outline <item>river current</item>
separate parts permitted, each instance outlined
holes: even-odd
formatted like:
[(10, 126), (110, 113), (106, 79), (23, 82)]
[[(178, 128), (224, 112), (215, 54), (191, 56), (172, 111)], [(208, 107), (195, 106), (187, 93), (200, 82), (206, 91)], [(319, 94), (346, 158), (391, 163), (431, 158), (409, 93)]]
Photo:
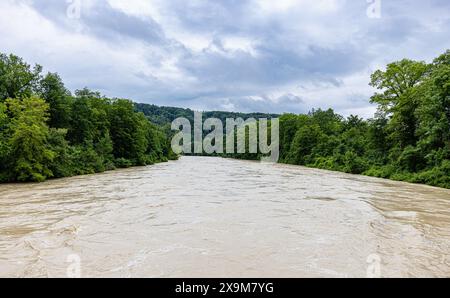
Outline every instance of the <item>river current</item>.
[(0, 185), (0, 277), (66, 277), (77, 271), (83, 277), (362, 277), (371, 276), (394, 277), (450, 277), (450, 190), (294, 166), (204, 157), (183, 157), (178, 161), (91, 175), (54, 180), (39, 184), (12, 184)]

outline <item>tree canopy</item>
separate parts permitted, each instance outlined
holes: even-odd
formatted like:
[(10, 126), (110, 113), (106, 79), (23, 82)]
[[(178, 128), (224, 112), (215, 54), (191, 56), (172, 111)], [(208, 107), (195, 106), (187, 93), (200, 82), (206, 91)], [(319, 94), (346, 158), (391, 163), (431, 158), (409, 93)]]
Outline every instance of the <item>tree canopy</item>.
[[(38, 65), (32, 67), (16, 56), (0, 54), (0, 182), (15, 181), (42, 181), (48, 178), (99, 172), (120, 167), (149, 164), (176, 158), (170, 147), (170, 123), (179, 116), (193, 121), (193, 110), (134, 103), (125, 99), (107, 98), (87, 88), (70, 93), (57, 73), (42, 74), (42, 68)], [(302, 115), (289, 114), (277, 115), (256, 113), (206, 112), (205, 118), (218, 118), (224, 122), (226, 118), (280, 118), (280, 162), (393, 179), (450, 188), (450, 49), (430, 63), (406, 59), (388, 64), (384, 70), (377, 70), (372, 74), (370, 84), (378, 90), (371, 98), (371, 102), (378, 105), (378, 110), (374, 117), (366, 120), (354, 115), (344, 118), (330, 109), (326, 110), (318, 109)], [(260, 153), (224, 154), (219, 155), (237, 158), (256, 159), (261, 157)]]
[(87, 89), (77, 90), (73, 96), (67, 88), (57, 73), (42, 74), (42, 68), (38, 65), (32, 67), (16, 56), (0, 54), (0, 182), (17, 181), (43, 181), (47, 179), (99, 172), (111, 169), (136, 165), (145, 165), (176, 158), (170, 147), (169, 137), (162, 128), (151, 124), (143, 114), (136, 112), (132, 102), (124, 99), (109, 99), (94, 91)]

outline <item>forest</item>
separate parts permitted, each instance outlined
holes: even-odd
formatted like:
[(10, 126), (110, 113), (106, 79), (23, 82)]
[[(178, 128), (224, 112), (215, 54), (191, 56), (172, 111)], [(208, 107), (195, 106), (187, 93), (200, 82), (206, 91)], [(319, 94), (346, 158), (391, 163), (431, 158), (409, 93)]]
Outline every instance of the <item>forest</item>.
[(117, 168), (151, 164), (178, 158), (171, 150), (169, 138), (159, 126), (153, 124), (141, 113), (135, 111), (134, 103), (126, 99), (108, 98), (88, 89), (77, 90), (74, 95), (67, 89), (58, 74), (54, 73), (43, 74), (41, 65), (31, 66), (15, 55), (0, 54), (0, 182), (24, 182), (33, 181), (40, 182), (50, 178), (56, 178), (96, 173)]
[[(17, 56), (0, 54), (0, 172), (0, 182), (27, 181), (43, 181), (47, 179), (100, 172), (117, 168), (151, 164), (177, 158), (170, 148), (170, 123), (179, 116), (193, 120), (193, 110), (134, 103), (129, 100), (105, 97), (98, 93), (85, 88), (71, 93), (56, 73), (42, 74), (42, 67), (38, 65), (32, 67)], [(280, 117), (280, 162), (284, 163), (372, 176), (442, 187), (450, 189), (450, 49), (430, 63), (406, 59), (388, 64), (385, 69), (374, 72), (369, 83), (378, 91), (370, 98), (371, 102), (378, 105), (377, 113), (370, 119), (363, 119), (354, 115), (345, 118), (331, 110), (314, 110), (307, 114), (287, 114), (281, 115), (257, 113), (248, 114), (228, 112), (205, 112), (204, 118), (271, 118)], [(260, 154), (225, 154), (222, 156), (245, 159), (258, 159)]]
[(387, 65), (386, 69), (376, 71), (371, 75), (370, 85), (378, 90), (371, 98), (371, 102), (378, 105), (377, 114), (371, 119), (365, 120), (353, 115), (345, 119), (331, 110), (317, 110), (305, 115), (297, 115), (287, 114), (280, 117), (280, 162), (378, 177), (442, 187), (450, 189), (450, 49), (429, 64), (423, 62), (404, 59)]
[[(181, 108), (175, 107), (163, 107), (150, 104), (137, 103), (135, 104), (137, 111), (144, 113), (153, 123), (163, 126), (172, 123), (172, 121), (178, 118), (183, 117), (187, 119), (193, 124), (194, 118), (194, 111), (190, 109)], [(281, 115), (276, 114), (260, 113), (244, 113), (224, 111), (203, 111), (203, 119), (214, 118), (220, 119), (224, 124), (227, 118), (233, 118), (231, 119), (241, 118), (246, 119), (251, 118), (258, 119), (265, 118), (269, 119), (273, 118), (277, 118)]]
[[(354, 115), (345, 118), (331, 110), (314, 110), (307, 114), (285, 114), (280, 116), (280, 162), (290, 164), (378, 177), (442, 187), (450, 189), (450, 49), (428, 64), (421, 61), (403, 60), (391, 63), (383, 70), (379, 70), (373, 73), (369, 83), (378, 91), (370, 98), (371, 102), (378, 105), (377, 113), (370, 119), (363, 119)], [(192, 120), (194, 112), (188, 109), (157, 107), (152, 105), (140, 104), (136, 107), (147, 116), (164, 126), (179, 116)], [(245, 114), (221, 112), (208, 112), (205, 117), (215, 117), (222, 119), (229, 117), (256, 118), (271, 118), (279, 116), (268, 114)], [(260, 154), (217, 154), (227, 157), (243, 159), (260, 159)]]

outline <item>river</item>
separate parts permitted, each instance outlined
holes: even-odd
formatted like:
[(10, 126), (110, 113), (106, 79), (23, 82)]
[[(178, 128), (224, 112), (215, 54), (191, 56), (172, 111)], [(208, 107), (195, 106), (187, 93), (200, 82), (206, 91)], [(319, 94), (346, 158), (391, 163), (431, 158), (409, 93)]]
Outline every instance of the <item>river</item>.
[(371, 276), (394, 277), (450, 277), (450, 190), (294, 166), (204, 157), (184, 157), (177, 161), (145, 167), (120, 170), (105, 173), (54, 180), (39, 184), (12, 184), (0, 185), (0, 277), (65, 277), (75, 273), (85, 277), (362, 277)]

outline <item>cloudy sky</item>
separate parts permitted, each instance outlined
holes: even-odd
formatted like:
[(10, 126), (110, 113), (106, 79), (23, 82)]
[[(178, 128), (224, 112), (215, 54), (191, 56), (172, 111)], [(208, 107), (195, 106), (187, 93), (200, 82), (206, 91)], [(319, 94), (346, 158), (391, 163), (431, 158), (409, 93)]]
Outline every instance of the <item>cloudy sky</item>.
[(17, 54), (29, 62), (43, 65), (46, 71), (58, 72), (71, 90), (87, 87), (100, 91), (107, 96), (129, 98), (134, 101), (207, 110), (218, 110), (303, 113), (313, 108), (333, 108), (344, 115), (355, 114), (370, 118), (375, 109), (368, 101), (373, 91), (368, 85), (370, 73), (388, 63), (405, 57), (428, 61), (450, 48), (450, 1), (444, 0), (208, 0), (0, 0), (0, 52)]

